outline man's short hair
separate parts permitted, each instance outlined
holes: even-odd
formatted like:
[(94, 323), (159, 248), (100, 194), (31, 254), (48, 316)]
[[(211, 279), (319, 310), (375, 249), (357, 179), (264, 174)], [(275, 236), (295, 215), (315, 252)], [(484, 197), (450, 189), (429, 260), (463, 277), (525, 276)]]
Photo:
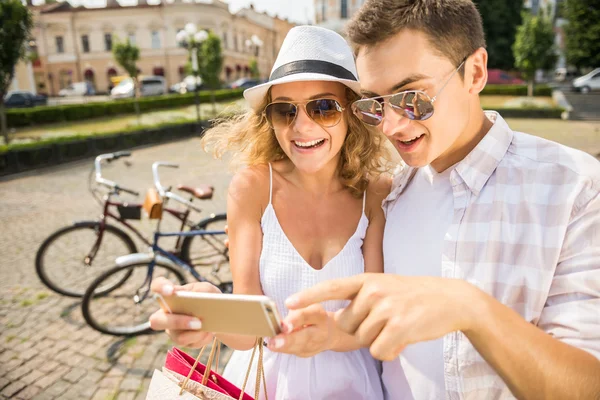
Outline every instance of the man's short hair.
[[(357, 54), (363, 48), (368, 48), (376, 45), (386, 40), (405, 29), (420, 31), (426, 35), (434, 49), (450, 60), (456, 67), (467, 57), (481, 47), (485, 47), (485, 41), (481, 17), (474, 3), (470, 0), (367, 0), (347, 26), (347, 35)], [(411, 57), (409, 52), (406, 56)]]

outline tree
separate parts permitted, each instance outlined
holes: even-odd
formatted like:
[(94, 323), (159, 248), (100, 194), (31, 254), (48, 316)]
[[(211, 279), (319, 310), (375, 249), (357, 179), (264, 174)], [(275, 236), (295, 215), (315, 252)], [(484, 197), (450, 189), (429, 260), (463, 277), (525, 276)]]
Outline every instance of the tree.
[(568, 64), (573, 65), (580, 69), (592, 68), (600, 66), (600, 5), (598, 0), (568, 0), (564, 3), (564, 7), (561, 11), (569, 23), (565, 26), (566, 46), (566, 56)]
[(486, 46), (489, 57), (488, 62), (489, 68), (496, 68), (506, 70), (514, 69), (514, 57), (511, 49), (515, 39), (516, 30), (521, 22), (521, 13), (523, 9), (523, 0), (474, 0), (481, 14), (486, 41)]
[(551, 69), (555, 64), (557, 60), (557, 56), (554, 45), (554, 41), (555, 35), (553, 29), (552, 21), (542, 13), (535, 15), (525, 12), (523, 15), (523, 24), (518, 27), (516, 37), (513, 49), (515, 60), (515, 65), (522, 73), (524, 78), (528, 80), (528, 96), (533, 96), (533, 89), (535, 74), (538, 69), (546, 70)]
[(140, 57), (140, 52), (138, 47), (133, 44), (131, 44), (128, 38), (126, 42), (122, 42), (116, 41), (113, 47), (113, 55), (116, 61), (128, 74), (132, 79), (134, 87), (134, 105), (139, 124), (140, 112), (138, 100), (139, 95), (138, 86), (138, 71), (137, 62)]
[(220, 85), (220, 76), (223, 64), (223, 58), (220, 37), (209, 31), (207, 39), (203, 41), (199, 52), (200, 56), (199, 64), (200, 68), (200, 74), (203, 82), (211, 91), (211, 98), (213, 106), (213, 111), (216, 115), (216, 103), (214, 94), (214, 90), (218, 89)]
[(2, 0), (0, 3), (0, 129), (7, 145), (9, 141), (4, 103), (4, 99), (13, 80), (15, 71), (16, 64), (21, 60), (26, 58), (26, 43), (29, 38), (33, 23), (32, 15), (26, 6), (19, 0)]
[(249, 65), (250, 70), (252, 78), (257, 79), (260, 77), (260, 74), (257, 61), (256, 58), (252, 58)]

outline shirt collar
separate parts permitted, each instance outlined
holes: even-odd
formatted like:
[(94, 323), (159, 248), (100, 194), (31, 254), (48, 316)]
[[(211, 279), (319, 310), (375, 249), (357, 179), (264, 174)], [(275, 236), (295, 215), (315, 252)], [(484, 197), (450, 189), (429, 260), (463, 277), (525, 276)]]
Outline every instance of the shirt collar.
[[(493, 124), (489, 131), (471, 152), (461, 161), (454, 166), (456, 172), (472, 192), (473, 194), (478, 195), (505, 155), (512, 141), (514, 134), (504, 119), (496, 111), (486, 111), (485, 115)], [(405, 189), (416, 173), (417, 168), (408, 167), (404, 163), (396, 171), (392, 187), (392, 191), (383, 202), (384, 207), (387, 202), (394, 201)]]
[(493, 126), (478, 144), (462, 161), (458, 163), (455, 169), (470, 190), (476, 195), (478, 195), (497, 167), (505, 155), (512, 141), (514, 134), (504, 119), (495, 111), (485, 112), (487, 118), (493, 122)]

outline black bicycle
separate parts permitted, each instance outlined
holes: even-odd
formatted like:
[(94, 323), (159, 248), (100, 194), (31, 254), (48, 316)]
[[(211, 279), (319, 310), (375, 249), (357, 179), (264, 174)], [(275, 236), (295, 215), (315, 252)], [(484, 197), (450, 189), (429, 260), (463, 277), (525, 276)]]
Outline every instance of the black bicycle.
[[(208, 230), (204, 229), (185, 232), (175, 232), (161, 233), (159, 219), (152, 246), (152, 252), (127, 255), (117, 258), (115, 267), (105, 272), (92, 282), (86, 291), (82, 301), (82, 312), (87, 323), (94, 329), (103, 333), (119, 336), (130, 336), (150, 332), (149, 316), (157, 309), (158, 305), (150, 294), (151, 281), (159, 275), (179, 284), (186, 284), (185, 272), (190, 273), (199, 282), (208, 281), (218, 286), (222, 292), (231, 293), (233, 288), (229, 272), (217, 261), (210, 267), (210, 271), (204, 271), (159, 246), (159, 239), (165, 237), (175, 237), (189, 239), (196, 237), (207, 239), (225, 235), (225, 230)], [(186, 205), (187, 201), (161, 185), (158, 174), (158, 166), (178, 167), (174, 164), (157, 162), (152, 165), (156, 187), (162, 198), (165, 205), (168, 200), (174, 200)], [(102, 288), (112, 288), (107, 291)]]

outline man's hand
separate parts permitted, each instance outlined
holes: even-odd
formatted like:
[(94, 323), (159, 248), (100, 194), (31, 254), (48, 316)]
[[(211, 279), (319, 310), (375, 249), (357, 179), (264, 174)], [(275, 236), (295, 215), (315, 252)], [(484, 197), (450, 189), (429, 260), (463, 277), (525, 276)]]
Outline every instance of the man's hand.
[[(165, 330), (171, 339), (178, 345), (191, 348), (198, 348), (210, 343), (213, 339), (213, 333), (200, 331), (202, 324), (199, 319), (191, 316), (166, 313), (161, 309), (151, 315), (150, 320), (150, 325), (153, 330)], [(152, 292), (166, 296), (170, 296), (177, 291), (189, 291), (207, 293), (221, 293), (219, 289), (210, 283), (204, 282), (198, 282), (180, 286), (175, 285), (170, 281), (162, 277), (153, 279), (151, 287)]]
[(348, 307), (336, 313), (335, 319), (339, 329), (354, 336), (363, 347), (370, 347), (371, 354), (376, 358), (385, 361), (395, 359), (408, 344), (440, 338), (449, 332), (470, 330), (476, 319), (476, 314), (471, 306), (480, 292), (476, 287), (460, 280), (429, 277), (408, 277), (386, 274), (363, 274), (352, 277), (324, 282), (290, 297), (285, 304), (291, 310), (298, 310), (327, 300), (344, 299), (352, 300)]
[(291, 354), (301, 357), (311, 357), (321, 352), (332, 349), (334, 337), (334, 326), (333, 315), (328, 314), (320, 304), (314, 304), (302, 309), (290, 311), (283, 323), (283, 332), (277, 336), (269, 340), (269, 348), (276, 352)]

